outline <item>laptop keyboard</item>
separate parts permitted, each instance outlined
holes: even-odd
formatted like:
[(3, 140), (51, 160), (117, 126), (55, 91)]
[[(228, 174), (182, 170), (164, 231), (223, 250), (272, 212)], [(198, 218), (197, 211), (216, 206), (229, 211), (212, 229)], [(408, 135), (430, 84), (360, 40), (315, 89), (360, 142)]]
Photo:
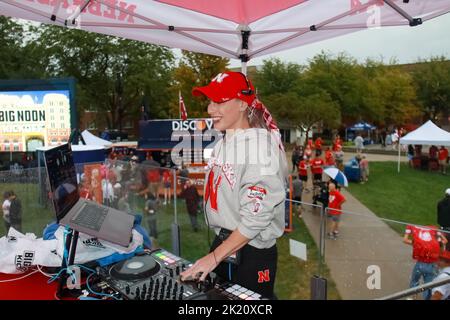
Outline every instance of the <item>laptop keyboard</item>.
[(86, 204), (79, 213), (76, 217), (71, 220), (72, 222), (81, 226), (97, 231), (99, 231), (108, 212), (107, 208)]

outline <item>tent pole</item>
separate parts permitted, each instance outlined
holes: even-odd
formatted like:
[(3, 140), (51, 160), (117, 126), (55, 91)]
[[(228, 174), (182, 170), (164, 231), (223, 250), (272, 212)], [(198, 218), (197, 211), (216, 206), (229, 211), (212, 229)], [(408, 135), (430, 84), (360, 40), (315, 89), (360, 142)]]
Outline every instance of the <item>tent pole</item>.
[(241, 72), (245, 75), (247, 75), (247, 62), (242, 61), (241, 64)]
[(400, 153), (401, 145), (400, 140), (399, 138), (398, 151), (398, 174), (400, 171)]
[(249, 48), (248, 43), (249, 45), (250, 30), (248, 26), (244, 25), (241, 25), (237, 28), (240, 30), (242, 39), (241, 47), (241, 51), (239, 57), (241, 61), (241, 72), (245, 75), (247, 76), (247, 62), (249, 61), (249, 57), (247, 53), (247, 52)]

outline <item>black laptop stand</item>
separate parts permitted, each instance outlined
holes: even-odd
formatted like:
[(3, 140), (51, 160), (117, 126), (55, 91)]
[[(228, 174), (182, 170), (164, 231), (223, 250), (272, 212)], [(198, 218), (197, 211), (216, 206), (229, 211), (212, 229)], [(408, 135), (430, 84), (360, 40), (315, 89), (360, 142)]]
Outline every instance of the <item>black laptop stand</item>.
[[(66, 286), (67, 280), (70, 275), (67, 268), (74, 264), (77, 244), (79, 235), (79, 232), (70, 228), (69, 227), (69, 231), (65, 237), (65, 245), (62, 262), (61, 270), (66, 270), (61, 274), (56, 294), (58, 298), (71, 297), (80, 296), (81, 294), (78, 289), (71, 289)], [(67, 261), (65, 258), (66, 252), (68, 253)]]

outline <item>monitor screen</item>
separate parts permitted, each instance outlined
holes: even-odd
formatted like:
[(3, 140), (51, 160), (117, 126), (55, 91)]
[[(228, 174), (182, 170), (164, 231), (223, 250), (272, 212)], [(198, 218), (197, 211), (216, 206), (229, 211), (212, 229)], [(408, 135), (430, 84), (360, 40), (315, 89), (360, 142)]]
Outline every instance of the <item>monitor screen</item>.
[(78, 188), (76, 174), (73, 158), (72, 151), (68, 143), (48, 150), (44, 152), (45, 163), (50, 185), (51, 197), (55, 210), (57, 221), (59, 222), (75, 204), (79, 198)]
[(44, 90), (22, 91), (4, 91), (0, 90), (0, 152), (31, 152), (42, 146), (57, 146), (67, 142), (71, 132), (71, 121), (70, 90)]

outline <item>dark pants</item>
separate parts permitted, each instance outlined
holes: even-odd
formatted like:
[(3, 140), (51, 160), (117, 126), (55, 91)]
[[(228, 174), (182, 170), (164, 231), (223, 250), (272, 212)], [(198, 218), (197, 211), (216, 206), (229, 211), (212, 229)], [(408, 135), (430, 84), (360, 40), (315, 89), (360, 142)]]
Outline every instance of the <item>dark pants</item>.
[(149, 235), (154, 238), (156, 239), (158, 237), (157, 228), (157, 223), (156, 214), (152, 214), (154, 215), (149, 215), (147, 219), (149, 230)]
[(191, 225), (194, 231), (196, 232), (198, 229), (199, 228), (197, 218), (197, 214), (188, 214), (190, 219)]
[(12, 227), (17, 230), (17, 231), (22, 232), (22, 222), (20, 221), (11, 221), (10, 227)]
[[(239, 265), (237, 265), (225, 262), (221, 262), (214, 271), (219, 277), (233, 283), (238, 284), (259, 294), (268, 299), (276, 299), (274, 292), (274, 288), (277, 265), (277, 247), (275, 245), (267, 249), (258, 249), (247, 244), (241, 249), (241, 261)], [(211, 247), (211, 251), (221, 244), (221, 240), (217, 237), (216, 237)]]
[(10, 227), (11, 226), (10, 223), (9, 223), (6, 221), (4, 221), (4, 223), (6, 231), (6, 235), (7, 235)]

